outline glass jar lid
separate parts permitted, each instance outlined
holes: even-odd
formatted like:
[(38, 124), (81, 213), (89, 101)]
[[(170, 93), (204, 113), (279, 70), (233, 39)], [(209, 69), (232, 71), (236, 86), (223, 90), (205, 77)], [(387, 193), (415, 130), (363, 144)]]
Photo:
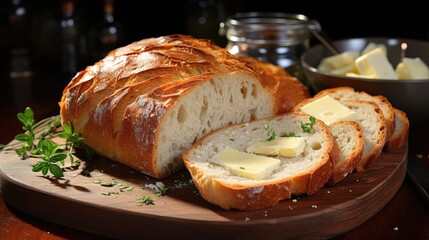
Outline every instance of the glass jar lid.
[(219, 35), (226, 37), (229, 41), (236, 42), (244, 42), (248, 44), (259, 44), (263, 45), (268, 44), (272, 44), (285, 46), (289, 46), (299, 44), (309, 39), (309, 30), (314, 30), (319, 31), (321, 28), (319, 23), (314, 20), (310, 20), (307, 16), (300, 14), (269, 12), (247, 12), (243, 13), (237, 13), (225, 22), (220, 23)]

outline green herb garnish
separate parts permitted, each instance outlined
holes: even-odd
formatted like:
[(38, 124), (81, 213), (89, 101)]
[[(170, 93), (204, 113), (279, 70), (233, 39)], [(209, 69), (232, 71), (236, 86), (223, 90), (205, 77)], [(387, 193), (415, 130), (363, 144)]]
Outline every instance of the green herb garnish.
[(113, 195), (117, 195), (120, 193), (116, 191), (103, 191), (105, 192), (101, 192), (101, 194), (107, 196)]
[(146, 196), (139, 197), (137, 200), (138, 200), (137, 206), (142, 206), (143, 204), (150, 205), (148, 204), (153, 204), (154, 200), (149, 196), (146, 195)]
[(267, 141), (271, 141), (275, 139), (277, 135), (276, 134), (272, 127), (268, 125), (264, 125), (264, 128), (267, 132), (267, 139), (266, 139)]
[(316, 123), (315, 118), (314, 116), (310, 116), (309, 118), (310, 122), (306, 123), (301, 123), (301, 127), (304, 133), (310, 133), (311, 131), (314, 127), (315, 123)]
[(49, 172), (57, 178), (63, 177), (63, 171), (57, 163), (60, 162), (64, 166), (64, 160), (67, 156), (67, 153), (61, 152), (57, 152), (59, 145), (54, 143), (48, 139), (44, 139), (39, 141), (38, 148), (43, 154), (41, 157), (43, 160), (34, 165), (32, 169), (33, 172), (39, 172), (41, 171), (43, 175), (47, 175)]
[(283, 137), (297, 137), (297, 136), (294, 132), (291, 132), (284, 134)]
[(16, 140), (22, 143), (19, 147), (13, 149), (22, 159), (26, 159), (28, 157), (33, 157), (43, 159), (33, 166), (32, 171), (36, 172), (40, 172), (45, 176), (50, 173), (57, 178), (63, 177), (63, 168), (58, 164), (65, 165), (64, 160), (69, 157), (72, 166), (76, 164), (74, 160), (73, 153), (74, 149), (78, 147), (85, 149), (85, 153), (89, 156), (93, 153), (90, 148), (83, 144), (84, 138), (79, 134), (74, 132), (73, 126), (65, 124), (63, 126), (63, 132), (58, 132), (58, 137), (62, 138), (66, 140), (66, 144), (59, 144), (55, 143), (51, 140), (54, 136), (58, 127), (62, 125), (59, 116), (52, 117), (36, 123), (33, 110), (28, 106), (22, 113), (18, 113), (17, 117), (23, 126), (24, 133), (21, 133), (15, 136)]
[(168, 189), (169, 188), (163, 187), (159, 187), (155, 190), (155, 194), (158, 196), (164, 196), (166, 193)]

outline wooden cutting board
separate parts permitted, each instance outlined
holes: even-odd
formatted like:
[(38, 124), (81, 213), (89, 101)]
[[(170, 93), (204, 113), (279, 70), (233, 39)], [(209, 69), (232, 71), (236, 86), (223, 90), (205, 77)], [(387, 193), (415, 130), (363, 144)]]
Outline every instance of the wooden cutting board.
[[(288, 238), (311, 239), (324, 239), (342, 234), (362, 224), (374, 215), (388, 203), (402, 185), (406, 172), (408, 146), (386, 153), (382, 153), (373, 166), (366, 172), (351, 174), (343, 181), (333, 186), (324, 188), (312, 196), (301, 196), (286, 200), (271, 208), (253, 211), (224, 210), (203, 200), (192, 182), (189, 174), (185, 171), (173, 177), (163, 180), (154, 179), (118, 163), (100, 157), (91, 161), (83, 161), (78, 169), (67, 169), (63, 179), (48, 178), (32, 171), (32, 166), (39, 160), (32, 158), (21, 160), (13, 150), (3, 150), (0, 154), (0, 184), (5, 201), (13, 207), (42, 219), (58, 224), (108, 237), (126, 239), (164, 239), (173, 237), (180, 239), (284, 239)], [(145, 187), (161, 181), (168, 189), (164, 196), (157, 196), (153, 190)], [(140, 204), (138, 199), (143, 196), (151, 196), (154, 204)], [(116, 183), (112, 187), (103, 186), (100, 182)], [(12, 141), (7, 148), (16, 146), (16, 142)], [(84, 169), (90, 176), (82, 175)]]

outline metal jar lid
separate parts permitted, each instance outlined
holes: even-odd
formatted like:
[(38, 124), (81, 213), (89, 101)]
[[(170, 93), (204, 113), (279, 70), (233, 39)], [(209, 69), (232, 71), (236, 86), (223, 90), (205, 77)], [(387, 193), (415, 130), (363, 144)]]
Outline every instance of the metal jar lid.
[(247, 12), (243, 13), (237, 13), (225, 22), (220, 23), (219, 35), (224, 36), (230, 41), (235, 42), (241, 42), (249, 44), (257, 44), (261, 45), (270, 44), (285, 46), (290, 46), (299, 44), (309, 39), (309, 31), (312, 30), (319, 31), (320, 25), (316, 20), (310, 20), (307, 16), (300, 14), (270, 12)]

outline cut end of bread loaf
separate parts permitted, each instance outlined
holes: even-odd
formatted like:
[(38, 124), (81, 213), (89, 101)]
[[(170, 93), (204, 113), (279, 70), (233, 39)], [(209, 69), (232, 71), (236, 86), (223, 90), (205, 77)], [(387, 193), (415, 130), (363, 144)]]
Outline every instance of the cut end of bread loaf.
[[(171, 172), (163, 172), (164, 169), (181, 169), (184, 167), (181, 158), (181, 154), (201, 137), (215, 129), (225, 126), (249, 121), (274, 115), (273, 103), (273, 98), (254, 78), (247, 75), (236, 73), (231, 73), (227, 75), (215, 76), (210, 79), (204, 80), (200, 80), (199, 87), (193, 87), (191, 91), (187, 92), (185, 96), (180, 96), (171, 109), (161, 119), (159, 125), (156, 142), (161, 143), (157, 146), (155, 154), (157, 156), (156, 172), (163, 176), (171, 175)], [(174, 162), (178, 166), (170, 166), (171, 159), (179, 159)]]
[[(304, 133), (301, 127), (301, 123), (309, 122), (309, 116), (301, 113), (287, 113), (287, 114), (223, 128), (210, 133), (197, 142), (183, 154), (184, 162), (201, 194), (204, 199), (225, 209), (255, 210), (274, 206), (284, 199), (288, 199), (292, 196), (305, 194), (312, 195), (325, 185), (332, 171), (332, 165), (329, 159), (329, 154), (333, 146), (333, 140), (328, 128), (323, 122), (317, 120), (314, 129), (309, 133)], [(275, 156), (281, 160), (280, 168), (261, 180), (251, 179), (234, 174), (224, 167), (210, 163), (210, 159), (212, 159), (222, 150), (229, 147), (242, 151), (246, 151), (247, 147), (251, 145), (253, 141), (266, 139), (268, 131), (263, 127), (269, 125), (280, 136), (292, 132), (306, 139), (306, 143), (303, 154), (292, 158)]]

